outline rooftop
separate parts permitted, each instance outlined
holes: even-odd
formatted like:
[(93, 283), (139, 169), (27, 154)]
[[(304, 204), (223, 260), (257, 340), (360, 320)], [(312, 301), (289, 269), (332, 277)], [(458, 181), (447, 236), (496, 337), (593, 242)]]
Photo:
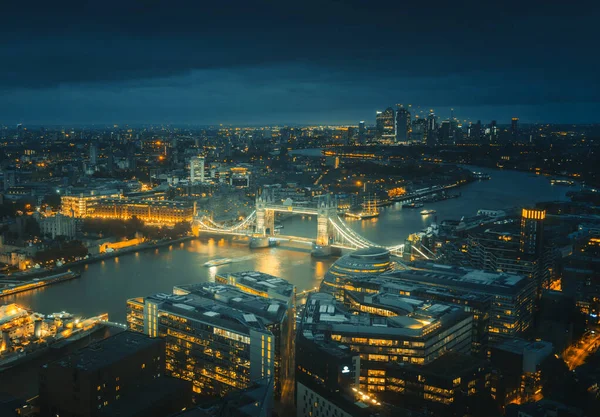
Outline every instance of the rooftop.
[[(410, 305), (411, 311), (406, 314), (387, 317), (365, 314), (352, 314), (330, 294), (317, 293), (312, 295), (308, 298), (302, 321), (302, 327), (303, 335), (310, 339), (326, 331), (382, 335), (390, 336), (421, 337), (429, 333), (434, 334), (443, 328), (445, 323), (453, 323), (471, 317), (462, 308), (439, 303), (433, 303), (415, 300), (407, 301), (406, 297), (390, 294), (383, 294), (383, 302), (406, 306)], [(376, 297), (372, 297), (370, 302), (382, 302)]]
[(260, 292), (275, 293), (288, 298), (293, 296), (295, 287), (287, 281), (281, 278), (265, 273), (257, 271), (246, 271), (242, 272), (238, 272), (225, 274), (223, 275), (217, 274), (217, 278), (227, 282), (231, 285), (240, 284)]
[(44, 366), (55, 366), (67, 368), (76, 368), (82, 371), (92, 371), (100, 369), (123, 360), (139, 351), (144, 350), (152, 345), (161, 344), (163, 340), (150, 338), (144, 334), (126, 331), (100, 341), (78, 351), (68, 356)]
[(170, 311), (186, 317), (243, 332), (247, 335), (249, 328), (262, 329), (266, 326), (283, 321), (287, 312), (287, 304), (281, 300), (271, 299), (249, 294), (233, 286), (213, 283), (202, 283), (174, 287), (173, 294), (156, 294), (146, 298), (161, 304), (160, 308), (165, 311)]

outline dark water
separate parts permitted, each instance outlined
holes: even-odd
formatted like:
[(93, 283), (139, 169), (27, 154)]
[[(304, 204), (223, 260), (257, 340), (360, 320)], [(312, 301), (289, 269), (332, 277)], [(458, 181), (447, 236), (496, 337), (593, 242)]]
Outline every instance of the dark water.
[[(326, 260), (312, 259), (307, 249), (301, 250), (288, 250), (281, 248), (251, 250), (241, 242), (206, 238), (155, 250), (126, 255), (87, 266), (83, 269), (81, 278), (41, 289), (5, 298), (1, 302), (17, 302), (42, 313), (49, 313), (63, 310), (88, 316), (108, 312), (112, 321), (121, 322), (125, 321), (125, 301), (129, 298), (160, 292), (171, 292), (173, 285), (214, 280), (215, 268), (204, 267), (203, 262), (218, 257), (234, 258), (236, 262), (218, 267), (220, 271), (257, 270), (287, 279), (301, 290), (317, 286), (334, 259)], [(402, 243), (408, 234), (419, 231), (435, 220), (452, 219), (474, 215), (478, 209), (499, 209), (533, 204), (538, 201), (565, 199), (565, 192), (571, 188), (551, 186), (547, 178), (533, 176), (528, 173), (506, 171), (484, 170), (492, 175), (492, 180), (473, 183), (454, 191), (463, 193), (460, 198), (429, 204), (425, 207), (437, 210), (436, 216), (422, 216), (419, 209), (402, 209), (399, 204), (384, 208), (379, 218), (366, 221), (349, 220), (348, 224), (371, 241), (381, 244), (389, 245)], [(316, 237), (316, 217), (299, 216), (285, 219), (282, 234), (309, 237)]]

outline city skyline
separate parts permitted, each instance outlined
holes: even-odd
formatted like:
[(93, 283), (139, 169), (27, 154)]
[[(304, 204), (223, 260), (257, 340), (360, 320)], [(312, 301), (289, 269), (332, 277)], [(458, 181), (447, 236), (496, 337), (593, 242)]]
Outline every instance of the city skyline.
[(282, 4), (232, 2), (229, 7), (180, 1), (175, 4), (118, 5), (115, 1), (58, 8), (44, 3), (7, 6), (7, 14), (20, 17), (9, 20), (0, 30), (7, 41), (0, 49), (3, 61), (11, 63), (0, 70), (0, 118), (4, 124), (128, 124), (157, 123), (186, 124), (354, 124), (361, 120), (374, 120), (375, 112), (395, 103), (409, 103), (448, 117), (452, 107), (459, 119), (507, 121), (518, 116), (523, 123), (596, 123), (600, 93), (595, 80), (599, 58), (586, 52), (594, 49), (593, 22), (599, 6), (593, 5), (584, 10), (557, 2), (527, 5), (510, 2), (502, 8), (470, 2), (458, 6), (431, 3), (425, 6), (379, 2), (377, 7), (361, 2), (328, 3), (312, 2), (299, 7)]

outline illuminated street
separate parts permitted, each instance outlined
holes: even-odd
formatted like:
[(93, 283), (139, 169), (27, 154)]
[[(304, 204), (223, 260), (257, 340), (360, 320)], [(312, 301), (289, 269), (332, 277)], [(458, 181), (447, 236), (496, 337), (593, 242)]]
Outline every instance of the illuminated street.
[(567, 349), (564, 355), (564, 359), (570, 370), (572, 370), (582, 365), (589, 355), (597, 351), (600, 344), (600, 334), (596, 333), (587, 333), (579, 342)]

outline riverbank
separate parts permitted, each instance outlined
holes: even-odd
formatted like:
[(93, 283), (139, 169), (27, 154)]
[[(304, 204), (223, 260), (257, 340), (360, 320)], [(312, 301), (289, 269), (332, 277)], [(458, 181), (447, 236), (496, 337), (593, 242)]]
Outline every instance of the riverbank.
[(171, 239), (152, 242), (146, 242), (138, 245), (125, 248), (112, 252), (107, 252), (97, 255), (90, 255), (88, 258), (64, 264), (51, 269), (30, 269), (25, 271), (7, 275), (4, 278), (20, 280), (38, 278), (42, 278), (56, 273), (70, 270), (71, 268), (99, 262), (125, 255), (172, 245), (196, 239), (196, 236), (186, 236), (176, 239)]

